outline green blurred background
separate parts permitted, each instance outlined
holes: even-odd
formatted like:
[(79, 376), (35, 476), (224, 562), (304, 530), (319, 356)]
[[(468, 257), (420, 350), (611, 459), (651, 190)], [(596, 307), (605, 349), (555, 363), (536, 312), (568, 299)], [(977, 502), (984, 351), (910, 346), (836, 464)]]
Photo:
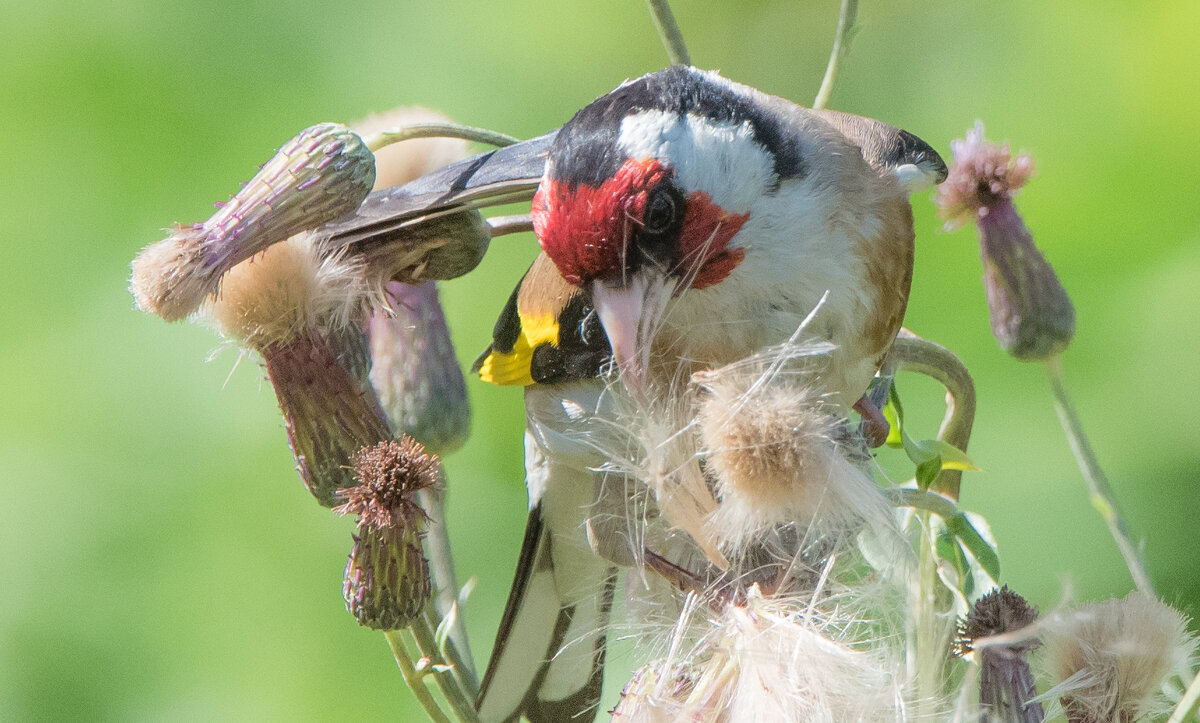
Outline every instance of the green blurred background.
[[(340, 581), (352, 527), (313, 504), (296, 478), (271, 389), (257, 365), (226, 349), (205, 328), (164, 323), (135, 311), (125, 288), (130, 258), (172, 222), (201, 220), (295, 132), (320, 120), (350, 121), (401, 104), (425, 104), (465, 122), (524, 136), (543, 133), (622, 80), (664, 66), (665, 57), (642, 0), (598, 2), (423, 2), (348, 0), (340, 4), (254, 0), (243, 2), (51, 1), (0, 4), (0, 214), (6, 254), (0, 265), (0, 485), (0, 719), (418, 719), (381, 637), (358, 627), (342, 608)], [(1200, 613), (1200, 567), (1195, 556), (1200, 334), (1200, 142), (1199, 3), (1103, 1), (977, 3), (864, 1), (851, 54), (843, 66), (832, 105), (906, 127), (943, 151), (980, 117), (991, 136), (1035, 152), (1040, 172), (1020, 201), (1026, 219), (1078, 305), (1079, 331), (1064, 366), (1084, 419), (1167, 601)], [(957, 350), (975, 375), (981, 399), (972, 456), (986, 471), (966, 475), (963, 503), (988, 517), (999, 540), (1005, 579), (1040, 605), (1123, 594), (1131, 584), (1061, 436), (1040, 368), (1011, 361), (998, 350), (988, 329), (974, 232), (942, 233), (927, 195), (915, 199), (919, 252), (908, 326)], [(486, 654), (506, 594), (524, 520), (520, 392), (470, 382), (476, 417), (468, 448), (448, 459), (452, 528), (460, 569), (480, 581), (466, 613), (477, 657)], [(696, 64), (806, 104), (820, 83), (836, 18), (836, 0), (675, 1)], [(443, 295), (464, 364), (486, 344), (496, 313), (537, 248), (530, 236), (499, 240), (477, 273), (444, 286)], [(909, 411), (930, 435), (940, 414), (938, 389), (902, 379)]]

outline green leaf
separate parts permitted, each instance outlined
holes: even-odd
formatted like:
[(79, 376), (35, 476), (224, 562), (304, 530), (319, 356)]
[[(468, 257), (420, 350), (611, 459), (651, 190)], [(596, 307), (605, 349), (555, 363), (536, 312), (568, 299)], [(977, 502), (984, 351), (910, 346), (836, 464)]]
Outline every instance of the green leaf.
[(970, 609), (967, 603), (974, 586), (974, 578), (971, 563), (958, 540), (946, 526), (934, 525), (941, 528), (935, 539), (935, 553), (942, 564), (938, 564), (938, 575), (943, 584), (950, 590), (963, 609)]
[(923, 490), (928, 489), (936, 478), (942, 467), (940, 458), (934, 457), (918, 464), (916, 469), (915, 478), (918, 484), (919, 488)]
[(894, 382), (889, 392), (889, 398), (882, 411), (885, 418), (889, 425), (889, 432), (885, 443), (887, 447), (898, 449), (904, 446), (902, 434), (903, 422), (903, 412), (899, 397)]
[(886, 441), (887, 446), (895, 448), (903, 448), (909, 458), (916, 466), (915, 477), (921, 489), (927, 489), (939, 473), (944, 469), (967, 471), (979, 471), (978, 467), (969, 459), (965, 453), (947, 442), (937, 439), (913, 440), (904, 429), (903, 408), (894, 382), (889, 393), (889, 400), (882, 411), (890, 426), (888, 437)]
[(999, 558), (994, 548), (974, 526), (964, 514), (960, 513), (946, 520), (947, 527), (961, 542), (993, 580), (998, 580), (1000, 569)]

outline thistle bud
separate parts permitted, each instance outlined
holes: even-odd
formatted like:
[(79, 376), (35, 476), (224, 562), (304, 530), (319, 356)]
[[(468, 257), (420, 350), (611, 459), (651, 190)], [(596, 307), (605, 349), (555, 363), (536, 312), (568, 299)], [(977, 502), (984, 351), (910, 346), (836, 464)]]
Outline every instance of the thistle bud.
[(348, 609), (363, 626), (386, 631), (402, 627), (420, 613), (432, 594), (428, 563), (421, 549), (421, 539), (426, 516), (417, 500), (417, 492), (442, 485), (440, 462), (411, 437), (405, 437), (399, 442), (389, 440), (360, 450), (354, 457), (354, 474), (360, 485), (339, 492), (338, 497), (347, 501), (334, 510), (344, 515), (355, 514), (358, 519), (353, 548), (346, 568), (343, 590)]
[(1186, 619), (1181, 613), (1149, 596), (1134, 591), (1124, 598), (1084, 605), (1048, 623), (1045, 641), (1050, 670), (1058, 684), (1046, 695), (1058, 697), (1069, 723), (1127, 723), (1147, 717), (1155, 718), (1165, 712), (1161, 695), (1164, 680), (1171, 674), (1188, 670), (1196, 651), (1197, 639), (1188, 632)]
[(464, 378), (456, 356), (434, 282), (430, 281), (416, 286), (394, 282), (388, 284), (387, 293), (392, 315), (380, 309), (369, 319), (367, 327), (373, 364), (370, 379), (393, 429), (414, 437), (433, 453), (444, 455), (457, 449), (466, 438), (470, 422), (470, 409)]
[(961, 655), (976, 652), (980, 669), (980, 687), (981, 723), (1043, 723), (1045, 713), (1040, 703), (1033, 700), (1037, 694), (1032, 672), (1027, 659), (1027, 654), (1041, 643), (1035, 636), (1023, 637), (1015, 641), (989, 642), (988, 637), (1017, 633), (1033, 625), (1037, 618), (1037, 610), (1028, 604), (1023, 597), (1004, 587), (982, 597), (976, 602), (965, 621), (960, 623), (956, 652)]
[(285, 144), (246, 185), (205, 222), (186, 226), (176, 226), (166, 240), (147, 247), (133, 262), (130, 289), (139, 308), (172, 322), (193, 313), (207, 296), (217, 291), (222, 276), (238, 263), (283, 240), (354, 211), (368, 195), (375, 180), (374, 157), (358, 135), (339, 124), (326, 123), (310, 127)]
[[(370, 381), (395, 432), (411, 435), (433, 453), (443, 456), (457, 449), (466, 438), (471, 417), (464, 378), (455, 353), (434, 281), (412, 285), (388, 280), (383, 291), (387, 309), (376, 309), (366, 324), (372, 365)], [(419, 138), (385, 146), (376, 151), (376, 189), (402, 185), (469, 155), (469, 145), (465, 140), (452, 138)], [(368, 117), (352, 126), (363, 137), (412, 124), (451, 121), (445, 114), (419, 107), (404, 107)]]
[(999, 146), (985, 141), (982, 123), (977, 122), (974, 130), (967, 132), (965, 140), (951, 143), (954, 159), (947, 179), (938, 189), (937, 204), (949, 230), (972, 220), (978, 226), (986, 292), (992, 329), (1001, 347), (1019, 360), (1044, 360), (1065, 350), (1074, 335), (1075, 317), (1074, 307), (1051, 266), (1039, 251), (1012, 200), (1015, 193), (1033, 174), (1033, 162), (1028, 154), (1012, 155), (1008, 145)]
[(277, 396), (299, 473), (306, 487), (325, 507), (336, 504), (336, 490), (355, 484), (347, 464), (357, 450), (393, 436), (366, 377), (366, 338), (362, 329), (345, 318), (357, 307), (358, 278), (331, 259), (321, 259), (303, 237), (276, 245), (256, 257), (238, 265), (226, 275), (221, 295), (206, 308), (213, 322), (222, 333), (261, 355)]

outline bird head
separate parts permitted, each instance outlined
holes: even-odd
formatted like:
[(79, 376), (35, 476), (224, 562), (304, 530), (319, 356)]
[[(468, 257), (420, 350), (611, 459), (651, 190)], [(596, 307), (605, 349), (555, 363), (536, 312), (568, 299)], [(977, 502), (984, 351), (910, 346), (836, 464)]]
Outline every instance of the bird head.
[(811, 110), (696, 68), (676, 66), (629, 81), (579, 111), (554, 137), (532, 206), (533, 225), (542, 248), (564, 279), (590, 297), (626, 386), (641, 387), (648, 372), (652, 338), (660, 328), (670, 329), (679, 356), (720, 364), (786, 339), (827, 294), (820, 334), (835, 343), (862, 346), (846, 352), (856, 365), (849, 388), (864, 385), (899, 328), (911, 278), (913, 229), (908, 194), (943, 180), (946, 168), (934, 150), (911, 134), (881, 122), (843, 113)]
[(567, 282), (587, 290), (608, 338), (617, 364), (627, 383), (646, 374), (650, 348), (649, 337), (669, 300), (693, 289), (706, 289), (725, 282), (743, 261), (746, 251), (737, 239), (757, 200), (795, 170), (778, 122), (723, 78), (691, 68), (675, 67), (628, 82), (581, 110), (558, 134), (549, 151), (546, 169), (532, 204), (533, 227), (543, 249)]

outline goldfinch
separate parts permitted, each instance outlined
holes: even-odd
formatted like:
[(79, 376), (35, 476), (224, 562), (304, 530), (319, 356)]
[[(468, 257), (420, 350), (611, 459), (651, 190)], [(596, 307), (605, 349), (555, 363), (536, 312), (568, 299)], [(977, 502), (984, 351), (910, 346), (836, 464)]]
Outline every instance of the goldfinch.
[(606, 630), (619, 568), (639, 557), (600, 515), (604, 460), (598, 438), (620, 432), (604, 424), (609, 386), (614, 380), (631, 396), (652, 400), (672, 377), (725, 364), (788, 339), (819, 304), (807, 333), (834, 346), (817, 376), (823, 392), (840, 408), (878, 411), (860, 401), (902, 325), (912, 275), (914, 230), (909, 194), (943, 181), (947, 169), (935, 150), (913, 135), (884, 123), (841, 112), (808, 109), (696, 68), (676, 66), (626, 82), (582, 109), (558, 132), (458, 163), (402, 188), (370, 197), (357, 217), (331, 230), (336, 239), (400, 232), (433, 214), (532, 197), (532, 225), (543, 250), (511, 296), (475, 369), (486, 382), (524, 387), (527, 414), (526, 459), (530, 514), (517, 572), (477, 704), (482, 720), (589, 720), (595, 715), (603, 677)]

